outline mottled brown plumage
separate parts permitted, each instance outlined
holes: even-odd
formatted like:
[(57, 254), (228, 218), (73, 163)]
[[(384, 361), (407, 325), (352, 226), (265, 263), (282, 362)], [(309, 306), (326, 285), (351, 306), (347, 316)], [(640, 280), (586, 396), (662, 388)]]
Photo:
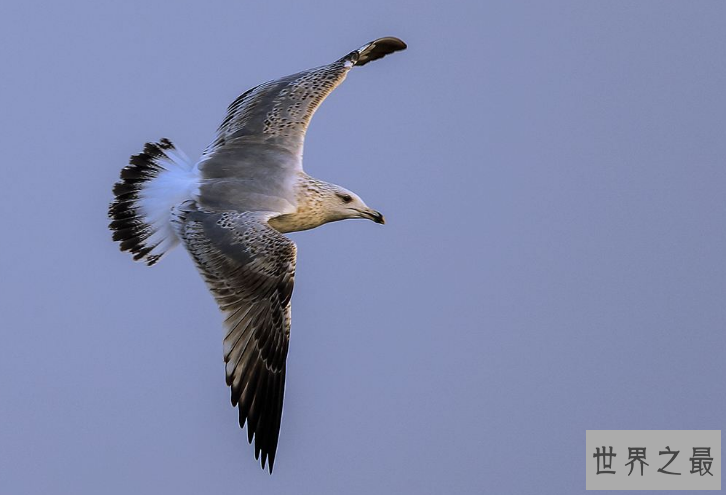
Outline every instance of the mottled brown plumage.
[(343, 81), (350, 69), (407, 47), (397, 38), (380, 38), (330, 64), (264, 83), (242, 94), (231, 104), (214, 140), (194, 167), (169, 140), (148, 144), (142, 154), (134, 157), (114, 189), (116, 198), (109, 210), (114, 238), (137, 259), (152, 265), (180, 240), (184, 244), (224, 315), (224, 355), (226, 379), (231, 389), (231, 403), (238, 407), (240, 427), (246, 426), (250, 444), (254, 437), (255, 455), (272, 473), (278, 441), (282, 412), (291, 319), (291, 300), (295, 273), (296, 245), (282, 233), (310, 229), (326, 223), (349, 218), (366, 218), (383, 224), (383, 215), (367, 206), (359, 196), (343, 187), (310, 177), (302, 169), (303, 142), (311, 117), (325, 97)]

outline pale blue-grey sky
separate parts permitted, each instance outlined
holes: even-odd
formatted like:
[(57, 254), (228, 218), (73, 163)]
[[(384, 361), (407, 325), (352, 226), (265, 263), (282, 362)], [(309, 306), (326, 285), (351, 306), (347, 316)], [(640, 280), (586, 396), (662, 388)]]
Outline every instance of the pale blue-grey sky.
[[(723, 429), (726, 416), (726, 34), (726, 7), (722, 1), (368, 1), (329, 0), (313, 2), (89, 2), (5, 2), (0, 8), (0, 130), (4, 173), (0, 316), (0, 494), (394, 493), (582, 493), (585, 487), (585, 429)], [(192, 157), (201, 154), (234, 96), (263, 81), (329, 62), (372, 39), (390, 34), (406, 40), (410, 49), (353, 71), (317, 112), (306, 141), (305, 168), (313, 175), (348, 187), (386, 215), (387, 225), (348, 220), (292, 236), (299, 250), (284, 416), (274, 475), (261, 471), (237, 422), (224, 381), (221, 316), (186, 253), (179, 249), (152, 269), (135, 263), (110, 240), (105, 211), (120, 170), (145, 142), (167, 136)]]

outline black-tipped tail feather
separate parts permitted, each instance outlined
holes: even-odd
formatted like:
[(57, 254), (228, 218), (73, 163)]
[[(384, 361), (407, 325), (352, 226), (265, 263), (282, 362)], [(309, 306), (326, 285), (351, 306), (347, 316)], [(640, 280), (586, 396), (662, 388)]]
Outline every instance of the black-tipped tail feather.
[(194, 172), (188, 158), (168, 140), (164, 138), (157, 143), (147, 143), (142, 153), (132, 156), (129, 164), (121, 172), (121, 180), (115, 184), (113, 191), (115, 198), (109, 207), (110, 227), (113, 233), (113, 240), (119, 242), (121, 251), (130, 251), (135, 261), (142, 261), (150, 266), (157, 262), (166, 252), (177, 244), (178, 240), (170, 224), (171, 208), (177, 204), (189, 199), (196, 185)]

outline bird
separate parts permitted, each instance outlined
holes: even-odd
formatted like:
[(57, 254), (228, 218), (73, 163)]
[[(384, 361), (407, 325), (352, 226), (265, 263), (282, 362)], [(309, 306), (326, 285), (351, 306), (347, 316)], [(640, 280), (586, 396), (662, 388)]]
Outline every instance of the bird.
[(224, 333), (223, 346), (226, 383), (231, 389), (231, 404), (238, 409), (240, 428), (247, 427), (247, 437), (263, 470), (273, 471), (281, 424), (291, 323), (291, 304), (297, 256), (296, 244), (283, 234), (311, 229), (331, 222), (359, 217), (384, 225), (384, 215), (368, 206), (357, 194), (343, 187), (309, 176), (302, 167), (304, 137), (312, 117), (319, 105), (345, 78), (350, 70), (408, 47), (396, 37), (383, 37), (368, 43), (332, 63), (260, 84), (232, 101), (214, 139), (195, 164), (167, 138), (145, 144), (143, 151), (131, 157), (113, 188), (114, 198), (108, 209), (112, 238), (137, 261), (153, 265), (178, 244), (184, 245), (222, 312)]

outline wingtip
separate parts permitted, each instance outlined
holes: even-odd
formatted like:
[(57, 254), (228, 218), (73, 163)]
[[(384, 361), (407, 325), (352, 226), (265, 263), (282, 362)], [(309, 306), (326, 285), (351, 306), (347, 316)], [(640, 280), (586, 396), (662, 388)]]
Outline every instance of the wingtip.
[(403, 50), (407, 48), (407, 44), (399, 38), (390, 36), (386, 37), (379, 38), (369, 43), (369, 45), (374, 44), (379, 47), (385, 47), (392, 51), (399, 51)]
[(368, 43), (357, 50), (349, 54), (348, 58), (355, 66), (361, 66), (395, 52), (405, 50), (408, 45), (400, 39), (395, 37), (382, 37)]
[[(261, 467), (263, 471), (268, 470), (270, 475), (272, 474), (274, 463), (274, 451), (269, 451), (263, 448), (258, 447), (255, 441), (255, 459), (260, 461)], [(257, 440), (257, 434), (254, 439)]]
[(273, 471), (274, 461), (274, 455), (275, 454), (271, 453), (269, 454), (268, 455), (268, 470), (270, 475), (271, 475)]

